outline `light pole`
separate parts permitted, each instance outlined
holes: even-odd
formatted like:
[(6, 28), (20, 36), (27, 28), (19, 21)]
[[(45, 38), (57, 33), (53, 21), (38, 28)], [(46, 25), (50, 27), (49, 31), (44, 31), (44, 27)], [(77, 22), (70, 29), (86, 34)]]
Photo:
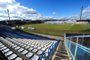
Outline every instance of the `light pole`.
[(8, 10), (7, 8), (8, 19), (10, 20), (9, 8)]
[(82, 18), (83, 6), (81, 7), (80, 16), (80, 21)]

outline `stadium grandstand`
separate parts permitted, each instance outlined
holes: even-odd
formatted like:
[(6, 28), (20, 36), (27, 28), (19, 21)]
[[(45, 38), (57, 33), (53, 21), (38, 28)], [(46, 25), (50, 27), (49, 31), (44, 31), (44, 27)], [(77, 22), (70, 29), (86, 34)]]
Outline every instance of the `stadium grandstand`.
[[(53, 39), (40, 36), (27, 33), (16, 29), (11, 29), (11, 27), (7, 26), (0, 26), (0, 59), (3, 60), (55, 60), (66, 59), (68, 58), (67, 53), (65, 53), (66, 50), (63, 49), (62, 51), (57, 51), (61, 49), (61, 45), (60, 40), (57, 40)], [(60, 48), (57, 49), (57, 46), (60, 45), (59, 48), (60, 46)], [(64, 54), (61, 55), (60, 56), (60, 52)], [(59, 57), (55, 56), (57, 55), (61, 57)], [(62, 44), (63, 48), (66, 48), (63, 46)], [(64, 50), (64, 53), (63, 52)]]
[(12, 29), (10, 26), (2, 25), (0, 27), (0, 60), (90, 60), (90, 48), (89, 50), (90, 44), (89, 46), (90, 35), (88, 34), (69, 34), (71, 33), (64, 34), (64, 40), (60, 40), (49, 38), (42, 36), (37, 35), (29, 33), (27, 33), (18, 29)]

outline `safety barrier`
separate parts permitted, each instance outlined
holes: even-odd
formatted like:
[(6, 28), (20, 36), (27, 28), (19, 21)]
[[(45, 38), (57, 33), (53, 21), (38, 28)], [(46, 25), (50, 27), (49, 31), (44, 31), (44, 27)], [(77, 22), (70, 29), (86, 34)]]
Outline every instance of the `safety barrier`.
[[(90, 60), (90, 48), (87, 47), (80, 44), (79, 43), (79, 38), (86, 38), (90, 37), (90, 35), (86, 35), (74, 36), (70, 36), (66, 37), (66, 34), (64, 34), (64, 38), (65, 42), (64, 40), (65, 45), (68, 50), (71, 57), (71, 60)], [(75, 38), (76, 38), (76, 40), (72, 39)]]
[(53, 55), (57, 47), (60, 42), (60, 40), (58, 40), (50, 46), (48, 50), (48, 55), (47, 57), (44, 51), (40, 56), (39, 59), (40, 60), (44, 59), (42, 58), (46, 59), (51, 60), (51, 58)]

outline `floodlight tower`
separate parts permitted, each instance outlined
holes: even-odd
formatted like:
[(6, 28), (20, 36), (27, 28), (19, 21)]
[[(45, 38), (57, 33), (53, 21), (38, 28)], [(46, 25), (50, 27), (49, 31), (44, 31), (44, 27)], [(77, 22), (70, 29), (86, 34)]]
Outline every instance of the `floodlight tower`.
[(10, 16), (9, 9), (7, 9), (8, 18), (10, 21)]
[(83, 7), (82, 5), (80, 13), (80, 21), (82, 19)]

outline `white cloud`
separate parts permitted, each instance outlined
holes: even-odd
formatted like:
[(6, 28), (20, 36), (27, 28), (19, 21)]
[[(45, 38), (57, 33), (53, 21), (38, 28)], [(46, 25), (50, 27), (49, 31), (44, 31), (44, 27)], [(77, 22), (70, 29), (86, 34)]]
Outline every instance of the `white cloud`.
[(22, 18), (26, 19), (24, 18), (31, 19), (38, 19), (44, 16), (42, 16), (42, 15), (32, 8), (29, 8), (22, 5), (14, 0), (0, 0), (0, 18), (1, 18), (5, 19), (3, 18), (8, 19), (6, 18), (7, 16), (7, 9), (9, 9), (9, 11), (11, 19), (16, 18)]
[(86, 7), (84, 10), (83, 8), (82, 19), (90, 19), (90, 6)]
[(83, 13), (85, 13), (90, 12), (90, 6), (86, 7), (83, 11)]

